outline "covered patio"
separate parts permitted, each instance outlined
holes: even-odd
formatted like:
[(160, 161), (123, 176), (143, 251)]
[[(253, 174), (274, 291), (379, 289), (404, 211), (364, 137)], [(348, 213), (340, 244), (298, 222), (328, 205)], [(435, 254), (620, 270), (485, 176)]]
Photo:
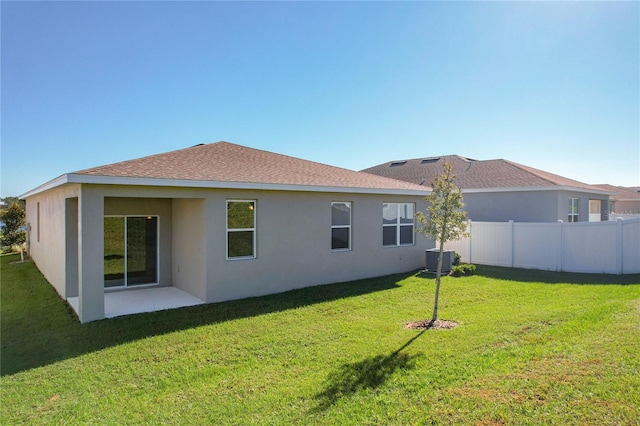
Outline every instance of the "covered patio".
[(82, 323), (100, 319), (197, 305), (206, 303), (206, 263), (203, 254), (205, 219), (203, 199), (174, 197), (181, 194), (161, 192), (152, 197), (144, 197), (144, 193), (113, 187), (110, 192), (94, 194), (89, 190), (82, 192), (82, 197), (65, 199), (65, 282), (64, 295)]
[[(186, 292), (175, 287), (155, 287), (151, 288), (142, 288), (120, 291), (105, 292), (104, 299), (105, 318), (110, 318), (127, 315), (192, 306), (203, 304), (204, 302), (198, 298)], [(76, 313), (79, 314), (79, 297), (69, 297), (67, 300)]]

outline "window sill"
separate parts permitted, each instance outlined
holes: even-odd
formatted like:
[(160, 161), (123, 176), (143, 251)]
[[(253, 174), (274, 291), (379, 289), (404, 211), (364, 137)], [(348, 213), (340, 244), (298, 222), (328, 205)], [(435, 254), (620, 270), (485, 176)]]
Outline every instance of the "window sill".
[(236, 261), (249, 260), (253, 260), (257, 258), (256, 256), (247, 256), (243, 257), (235, 257), (225, 259), (228, 261)]

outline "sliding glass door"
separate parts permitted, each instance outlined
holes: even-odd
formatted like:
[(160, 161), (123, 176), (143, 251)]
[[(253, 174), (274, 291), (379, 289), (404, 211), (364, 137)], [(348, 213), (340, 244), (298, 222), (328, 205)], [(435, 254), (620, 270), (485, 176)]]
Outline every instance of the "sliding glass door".
[(125, 224), (125, 217), (104, 217), (104, 279), (105, 287), (119, 287), (125, 285), (125, 255), (126, 257), (124, 236)]
[(127, 287), (139, 285), (156, 284), (158, 280), (158, 216), (105, 216), (104, 221), (104, 282), (105, 288), (122, 287)]

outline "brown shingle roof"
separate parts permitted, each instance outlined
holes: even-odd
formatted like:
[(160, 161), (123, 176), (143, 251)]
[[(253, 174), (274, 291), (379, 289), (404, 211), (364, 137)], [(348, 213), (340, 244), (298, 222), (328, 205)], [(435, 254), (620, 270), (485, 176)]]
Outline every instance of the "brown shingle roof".
[(455, 155), (448, 156), (422, 158), (384, 163), (364, 170), (364, 172), (419, 184), (423, 182), (429, 186), (435, 176), (442, 172), (442, 167), (445, 162), (453, 163), (457, 186), (463, 189), (523, 188), (542, 187), (546, 188), (555, 186), (570, 187), (592, 191), (600, 189), (590, 185), (540, 170), (502, 159), (478, 161)]
[(638, 187), (627, 187), (615, 186), (607, 184), (599, 184), (593, 185), (603, 190), (609, 191), (615, 194), (610, 196), (610, 200), (615, 201), (640, 201), (640, 193)]
[(429, 191), (428, 187), (345, 169), (225, 142), (198, 145), (193, 147), (78, 171), (74, 175), (84, 175), (135, 178), (149, 178), (181, 180), (305, 186), (318, 187), (332, 187), (389, 190)]

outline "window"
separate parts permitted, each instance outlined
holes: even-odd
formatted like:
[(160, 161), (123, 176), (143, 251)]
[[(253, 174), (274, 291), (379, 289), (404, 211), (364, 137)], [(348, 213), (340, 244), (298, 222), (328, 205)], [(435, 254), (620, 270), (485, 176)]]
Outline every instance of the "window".
[(577, 198), (569, 198), (568, 223), (569, 222), (578, 222), (579, 220), (579, 199)]
[(351, 202), (331, 202), (331, 250), (351, 250)]
[(255, 258), (255, 227), (256, 204), (255, 200), (227, 200), (227, 259), (242, 259)]
[(410, 245), (414, 244), (414, 217), (415, 205), (412, 203), (383, 203), (383, 246), (391, 246)]

